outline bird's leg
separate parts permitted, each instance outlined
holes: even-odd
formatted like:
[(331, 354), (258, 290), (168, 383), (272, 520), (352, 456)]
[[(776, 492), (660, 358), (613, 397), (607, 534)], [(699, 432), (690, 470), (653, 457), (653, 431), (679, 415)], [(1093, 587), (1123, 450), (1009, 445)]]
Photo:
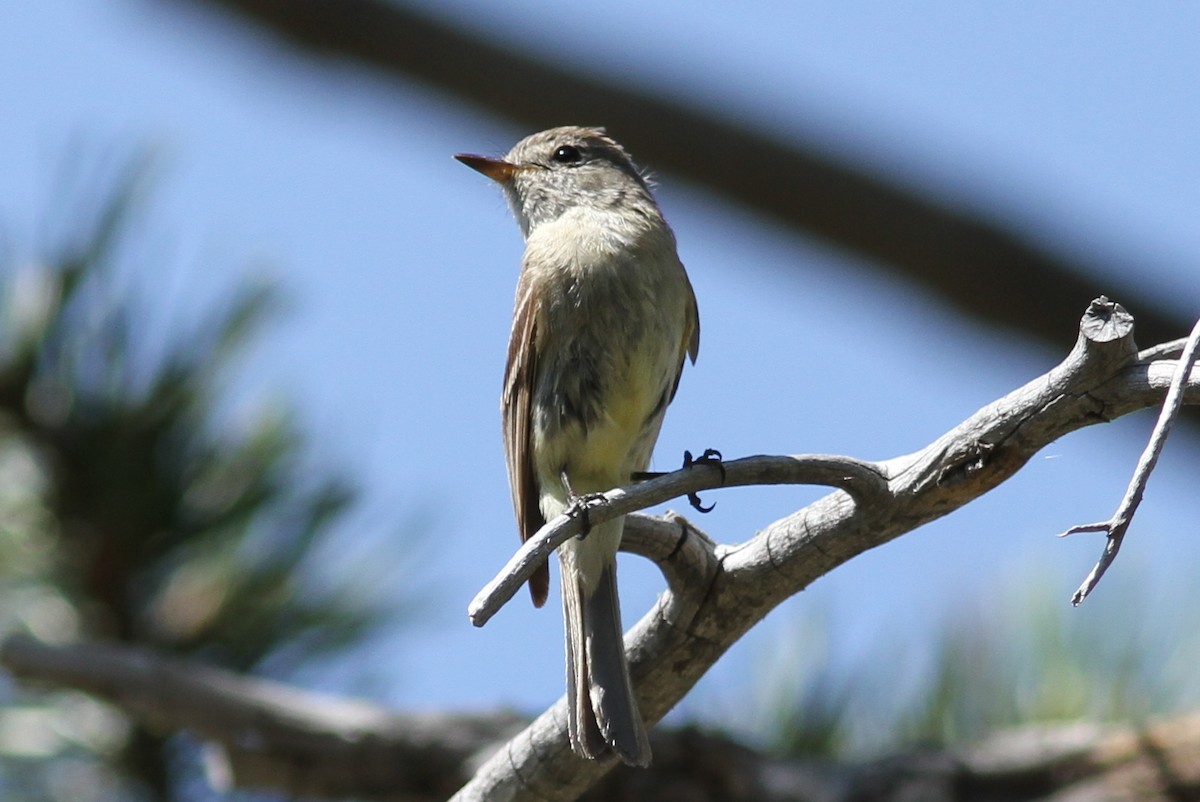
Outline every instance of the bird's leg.
[[(698, 457), (694, 458), (690, 451), (685, 450), (682, 468), (687, 469), (695, 465), (709, 465), (717, 467), (720, 471), (722, 485), (725, 481), (726, 473), (721, 454), (718, 450), (708, 448)], [(716, 502), (706, 507), (702, 504), (697, 492), (688, 493), (688, 500), (692, 507), (701, 513), (711, 512)]]
[(560, 478), (568, 495), (568, 505), (564, 513), (571, 517), (579, 517), (581, 524), (581, 533), (577, 536), (581, 539), (587, 536), (591, 529), (591, 525), (589, 517), (589, 509), (594, 506), (598, 506), (608, 502), (603, 493), (596, 493), (577, 494), (572, 487), (566, 471), (563, 468), (560, 472)]

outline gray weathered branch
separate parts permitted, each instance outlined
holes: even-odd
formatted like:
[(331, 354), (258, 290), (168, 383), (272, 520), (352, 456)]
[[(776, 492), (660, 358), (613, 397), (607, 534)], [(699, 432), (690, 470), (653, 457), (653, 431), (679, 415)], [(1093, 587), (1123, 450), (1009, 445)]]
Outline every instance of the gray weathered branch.
[[(760, 455), (724, 462), (720, 466), (698, 463), (632, 486), (612, 490), (604, 494), (605, 504), (589, 508), (588, 520), (593, 525), (676, 498), (704, 490), (737, 486), (794, 484), (823, 485), (841, 488), (853, 498), (870, 506), (883, 501), (887, 493), (886, 478), (875, 464), (846, 457), (823, 455), (770, 456)], [(577, 516), (559, 515), (523, 544), (497, 576), (476, 597), (468, 607), (468, 615), (475, 626), (482, 626), (508, 601), (557, 547), (582, 531), (582, 522)], [(677, 518), (686, 534), (688, 524), (681, 518)]]
[[(1140, 359), (1132, 340), (1132, 320), (1120, 306), (1100, 298), (1085, 313), (1076, 346), (1060, 365), (984, 408), (922, 450), (877, 464), (832, 457), (755, 457), (728, 463), (726, 483), (811, 482), (839, 487), (835, 492), (772, 524), (745, 543), (720, 546), (679, 516), (628, 515), (623, 547), (654, 560), (668, 577), (668, 590), (625, 638), (642, 713), (657, 722), (735, 641), (778, 604), (850, 558), (963, 506), (1016, 473), (1034, 453), (1066, 433), (1160, 403), (1176, 372), (1177, 360), (1158, 359), (1176, 348), (1152, 348)], [(570, 800), (596, 783), (612, 766), (577, 759), (567, 746), (563, 700), (499, 746), (504, 728), (488, 717), (402, 716), (351, 703), (317, 699), (280, 686), (156, 658), (144, 652), (95, 646), (49, 647), (20, 638), (8, 641), (0, 658), (13, 673), (86, 690), (119, 703), (141, 719), (166, 729), (189, 729), (224, 746), (235, 783), (279, 788), (306, 795), (415, 800), (443, 798), (462, 777), (474, 775), (455, 795), (455, 800)], [(611, 493), (608, 507), (594, 510), (595, 516), (614, 514), (720, 484), (720, 470), (703, 465)], [(1200, 370), (1192, 369), (1182, 392), (1186, 403), (1200, 403)], [(552, 521), (536, 540), (571, 536), (573, 521)], [(497, 582), (519, 584), (528, 562), (517, 559)], [(655, 741), (660, 761), (672, 754)]]
[(1182, 407), (1184, 394), (1192, 368), (1196, 364), (1200, 343), (1200, 321), (1197, 321), (1181, 352), (1171, 384), (1149, 441), (1138, 462), (1125, 494), (1112, 517), (1104, 522), (1073, 526), (1060, 536), (1101, 531), (1106, 533), (1105, 547), (1099, 560), (1072, 597), (1072, 604), (1079, 605), (1092, 591), (1116, 558), (1128, 528), (1141, 501), (1150, 476), (1164, 447), (1167, 436)]
[[(705, 583), (667, 589), (656, 605), (625, 637), (642, 713), (652, 723), (665, 715), (732, 644), (780, 603), (847, 560), (952, 511), (1011, 477), (1039, 450), (1066, 433), (1161, 401), (1163, 393), (1151, 378), (1174, 366), (1139, 361), (1133, 338), (1133, 319), (1121, 306), (1102, 298), (1092, 302), (1082, 319), (1077, 344), (1061, 365), (987, 406), (919, 452), (880, 463), (862, 470), (863, 479), (873, 476), (886, 483), (886, 492), (871, 492), (860, 501), (841, 489), (770, 525), (749, 541), (730, 547), (712, 546), (713, 569)], [(577, 759), (569, 750), (565, 732), (565, 700), (561, 699), (482, 767), (454, 799), (458, 802), (574, 799), (611, 766)], [(679, 494), (710, 487), (720, 476), (714, 468), (678, 472), (669, 476)], [(1200, 395), (1200, 375), (1189, 377), (1187, 398), (1194, 403)], [(643, 516), (629, 516), (626, 528), (636, 534), (646, 525)], [(614, 514), (625, 493), (651, 492), (639, 487), (613, 496)], [(573, 524), (562, 519), (546, 524), (559, 533)]]

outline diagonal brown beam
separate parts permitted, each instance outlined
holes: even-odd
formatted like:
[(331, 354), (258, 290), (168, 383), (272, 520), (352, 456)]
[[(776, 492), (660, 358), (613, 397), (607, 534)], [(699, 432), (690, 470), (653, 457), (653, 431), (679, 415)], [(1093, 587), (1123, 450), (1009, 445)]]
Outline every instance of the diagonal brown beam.
[[(877, 261), (928, 288), (972, 316), (1056, 342), (1065, 337), (1078, 309), (1100, 292), (1122, 298), (1139, 319), (1138, 341), (1155, 342), (1182, 336), (1192, 322), (1166, 314), (1154, 299), (1170, 289), (1150, 293), (1136, 281), (1136, 269), (1125, 271), (1131, 278), (1121, 283), (1090, 277), (1088, 267), (1037, 247), (1012, 230), (969, 211), (947, 207), (913, 189), (815, 152), (803, 143), (781, 141), (714, 110), (694, 108), (629, 86), (608, 82), (432, 20), (405, 6), (381, 0), (172, 0), (197, 6), (226, 8), (306, 50), (356, 60), (394, 77), (419, 80), (532, 130), (568, 123), (604, 124), (645, 163), (685, 177), (783, 223)], [(459, 143), (449, 150), (470, 148), (472, 143)]]

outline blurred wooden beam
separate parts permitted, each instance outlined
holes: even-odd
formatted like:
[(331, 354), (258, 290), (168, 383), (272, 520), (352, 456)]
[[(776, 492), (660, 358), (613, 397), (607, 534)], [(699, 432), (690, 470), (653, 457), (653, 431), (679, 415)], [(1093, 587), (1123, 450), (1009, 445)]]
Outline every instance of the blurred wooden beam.
[[(229, 9), (302, 49), (360, 62), (397, 78), (423, 82), (531, 130), (569, 123), (603, 124), (644, 163), (682, 176), (787, 225), (875, 261), (920, 284), (972, 316), (1057, 343), (1070, 335), (1079, 309), (1100, 292), (1120, 299), (1138, 318), (1138, 341), (1144, 345), (1183, 336), (1192, 322), (1166, 314), (1138, 279), (1135, 265), (1122, 283), (1090, 276), (1088, 267), (1033, 245), (1018, 231), (967, 210), (953, 208), (865, 168), (836, 161), (803, 143), (779, 140), (743, 121), (722, 115), (720, 109), (698, 109), (627, 85), (612, 83), (430, 19), (411, 8), (384, 0), (172, 0), (196, 6)], [(478, 143), (456, 143), (446, 151), (478, 147)]]

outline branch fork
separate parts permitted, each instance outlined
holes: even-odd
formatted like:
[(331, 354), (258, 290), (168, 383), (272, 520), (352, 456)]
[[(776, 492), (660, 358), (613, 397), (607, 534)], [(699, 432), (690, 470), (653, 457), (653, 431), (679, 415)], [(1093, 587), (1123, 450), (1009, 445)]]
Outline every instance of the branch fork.
[[(1105, 532), (1106, 542), (1101, 557), (1072, 597), (1071, 602), (1076, 607), (1091, 593), (1116, 558), (1133, 517), (1142, 500), (1147, 483), (1165, 444), (1167, 436), (1182, 407), (1186, 387), (1200, 347), (1200, 321), (1198, 321), (1181, 349), (1177, 365), (1161, 411), (1147, 445), (1139, 459), (1128, 487), (1114, 515), (1106, 521), (1073, 526), (1058, 536), (1062, 537), (1083, 532)], [(1151, 355), (1158, 355), (1158, 349), (1151, 349)], [(1169, 353), (1175, 344), (1168, 344)]]
[[(683, 697), (725, 651), (775, 607), (846, 561), (957, 509), (1005, 481), (1043, 447), (1072, 431), (1162, 403), (1163, 390), (1169, 387), (1164, 415), (1135, 477), (1148, 475), (1180, 403), (1200, 403), (1200, 371), (1194, 370), (1200, 323), (1175, 363), (1159, 361), (1181, 350), (1176, 342), (1137, 353), (1132, 338), (1133, 318), (1119, 305), (1099, 297), (1082, 317), (1077, 344), (1059, 366), (986, 406), (918, 452), (877, 463), (826, 455), (754, 456), (723, 463), (725, 478), (716, 466), (702, 464), (604, 494), (605, 502), (589, 510), (594, 523), (626, 514), (623, 548), (656, 561), (667, 578), (668, 589), (625, 637), (640, 709), (650, 723), (658, 721)], [(256, 766), (254, 773), (235, 774), (235, 782), (320, 796), (332, 786), (314, 784), (329, 760), (339, 783), (333, 795), (380, 799), (420, 798), (432, 772), (441, 778), (474, 775), (453, 797), (454, 802), (572, 800), (597, 781), (612, 765), (578, 759), (567, 746), (563, 698), (480, 763), (480, 748), (457, 752), (457, 772), (443, 766), (434, 771), (424, 750), (434, 737), (431, 723), (414, 745), (407, 734), (423, 725), (414, 717), (358, 715), (347, 733), (343, 710), (315, 710), (309, 720), (278, 705), (278, 689), (215, 683), (212, 673), (198, 673), (199, 685), (187, 681), (191, 673), (179, 665), (160, 676), (162, 661), (130, 647), (105, 646), (100, 662), (90, 645), (49, 647), (10, 638), (0, 657), (12, 672), (86, 690), (119, 703), (137, 717), (171, 727), (190, 728), (221, 743), (235, 766)], [(835, 490), (735, 545), (719, 545), (678, 514), (655, 518), (635, 511), (702, 490), (755, 484), (819, 484)], [(580, 533), (580, 521), (563, 516), (547, 523), (478, 595), (468, 608), (474, 624), (485, 624), (559, 543)], [(1107, 532), (1109, 539), (1095, 580), (1113, 560), (1145, 482), (1140, 479), (1112, 520), (1070, 530)], [(355, 756), (351, 772), (343, 770), (358, 747), (370, 747), (370, 762)], [(451, 722), (436, 729), (446, 737), (472, 722)], [(241, 722), (254, 722), (255, 740), (247, 741)], [(323, 714), (332, 713), (343, 725), (330, 725)]]

